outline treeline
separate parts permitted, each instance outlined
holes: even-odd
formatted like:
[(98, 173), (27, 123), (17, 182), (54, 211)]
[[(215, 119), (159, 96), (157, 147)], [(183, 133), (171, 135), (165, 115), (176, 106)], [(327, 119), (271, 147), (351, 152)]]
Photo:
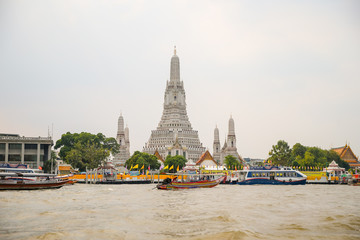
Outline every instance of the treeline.
[(308, 147), (301, 144), (297, 142), (291, 149), (288, 143), (283, 140), (278, 140), (277, 145), (273, 145), (271, 151), (269, 152), (269, 156), (268, 160), (274, 165), (291, 166), (300, 167), (303, 169), (311, 168), (312, 169), (321, 169), (327, 167), (333, 160), (341, 167), (346, 169), (346, 170), (350, 169), (349, 164), (341, 159), (339, 155), (335, 152), (331, 150), (324, 150), (320, 148), (316, 147)]
[(101, 133), (93, 134), (85, 132), (77, 133), (72, 133), (68, 132), (62, 135), (60, 139), (56, 141), (55, 149), (60, 149), (59, 153), (59, 157), (67, 163), (71, 164), (74, 168), (78, 168), (80, 172), (83, 171), (87, 168), (91, 169), (96, 168), (100, 165), (112, 154), (114, 155), (119, 152), (119, 145), (115, 138), (108, 138)]

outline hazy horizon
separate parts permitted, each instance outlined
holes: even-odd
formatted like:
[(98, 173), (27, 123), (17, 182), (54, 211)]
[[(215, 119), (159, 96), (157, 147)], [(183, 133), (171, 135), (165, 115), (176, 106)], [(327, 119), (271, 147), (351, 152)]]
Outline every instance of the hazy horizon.
[(165, 87), (170, 75), (170, 62), (175, 44), (180, 61), (180, 76), (185, 88), (188, 117), (194, 130), (198, 130), (200, 141), (212, 153), (215, 125), (219, 127), (221, 146), (228, 131), (228, 121), (231, 114), (234, 120), (238, 152), (243, 157), (266, 158), (272, 146), (279, 140), (285, 140), (291, 147), (296, 143), (328, 149), (349, 144), (356, 155), (360, 156), (360, 1), (150, 1), (13, 1), (1, 0), (0, 5), (0, 132), (18, 134), (22, 136), (47, 136), (54, 125), (54, 142), (67, 132), (81, 132), (102, 133), (109, 137), (116, 137), (118, 116), (122, 113), (125, 123), (129, 127), (131, 155), (136, 150), (141, 151), (152, 130), (156, 129), (162, 115)]

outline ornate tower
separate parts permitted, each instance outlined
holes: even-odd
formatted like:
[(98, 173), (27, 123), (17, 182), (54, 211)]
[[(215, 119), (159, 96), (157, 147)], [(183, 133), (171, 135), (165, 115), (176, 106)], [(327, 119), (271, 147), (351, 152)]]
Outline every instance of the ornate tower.
[[(170, 81), (167, 81), (166, 88), (164, 96), (163, 113), (157, 129), (152, 131), (149, 140), (144, 146), (143, 151), (153, 155), (157, 149), (161, 156), (165, 159), (167, 155), (177, 155), (175, 154), (183, 155), (186, 159), (198, 160), (202, 153), (205, 152), (205, 148), (201, 144), (198, 136), (198, 132), (192, 129), (191, 124), (188, 118), (186, 108), (186, 98), (183, 81), (180, 81), (180, 65), (179, 58), (176, 54), (176, 47), (174, 50), (174, 54), (171, 59), (170, 70)], [(181, 151), (178, 147), (181, 146)], [(175, 151), (176, 149), (180, 151)]]
[(214, 129), (214, 134), (213, 151), (213, 157), (216, 162), (220, 162), (221, 147), (220, 145), (219, 134), (219, 130), (216, 125), (215, 131)]
[(228, 127), (228, 132), (227, 139), (226, 139), (220, 155), (221, 163), (224, 163), (225, 157), (229, 155), (231, 155), (238, 159), (240, 162), (244, 162), (244, 161), (240, 155), (238, 154), (236, 144), (235, 125), (232, 116), (230, 116)]
[(119, 145), (121, 146), (125, 145), (125, 137), (124, 124), (124, 120), (122, 115), (121, 113), (118, 119), (118, 128), (117, 135), (116, 139)]
[(130, 158), (130, 145), (129, 134), (129, 130), (128, 126), (126, 126), (125, 131), (125, 139), (126, 153), (126, 157), (127, 159), (125, 161)]
[(119, 153), (115, 155), (113, 161), (115, 165), (124, 165), (126, 160), (130, 158), (130, 149), (129, 134), (129, 130), (127, 126), (124, 130), (124, 120), (122, 115), (121, 113), (118, 119), (118, 129), (116, 139), (118, 143), (120, 146)]
[(227, 137), (228, 147), (231, 148), (236, 151), (237, 150), (236, 147), (236, 139), (235, 132), (234, 121), (232, 117), (233, 116), (230, 116), (228, 128), (228, 135)]

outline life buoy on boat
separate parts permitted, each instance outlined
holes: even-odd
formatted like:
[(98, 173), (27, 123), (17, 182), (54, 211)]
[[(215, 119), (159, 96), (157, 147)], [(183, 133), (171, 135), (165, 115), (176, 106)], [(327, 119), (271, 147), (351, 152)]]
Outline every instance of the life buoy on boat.
[(289, 179), (289, 182), (292, 182), (292, 179)]

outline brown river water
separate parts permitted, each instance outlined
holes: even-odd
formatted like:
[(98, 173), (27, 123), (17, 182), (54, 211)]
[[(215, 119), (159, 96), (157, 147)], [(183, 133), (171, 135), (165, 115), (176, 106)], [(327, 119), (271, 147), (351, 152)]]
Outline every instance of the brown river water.
[(262, 185), (248, 186), (222, 185), (209, 189), (199, 189), (168, 191), (153, 189), (155, 184), (135, 185), (92, 185), (77, 184), (54, 190), (26, 191), (0, 191), (0, 239), (148, 239), (251, 239), (360, 239), (360, 187), (341, 185), (268, 186)]

